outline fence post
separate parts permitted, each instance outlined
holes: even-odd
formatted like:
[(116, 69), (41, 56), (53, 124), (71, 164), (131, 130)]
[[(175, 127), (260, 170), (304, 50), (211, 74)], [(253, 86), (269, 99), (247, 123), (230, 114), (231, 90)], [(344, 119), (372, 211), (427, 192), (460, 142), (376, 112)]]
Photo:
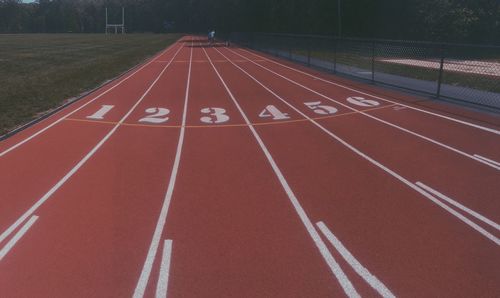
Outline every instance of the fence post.
[(338, 40), (336, 37), (334, 40), (334, 65), (333, 72), (336, 73), (337, 59), (337, 46)]
[(306, 38), (307, 48), (307, 65), (310, 66), (311, 64), (310, 65), (311, 53), (311, 40), (310, 38)]
[(372, 41), (372, 53), (371, 70), (371, 80), (373, 84), (375, 81), (375, 49), (376, 45), (375, 41)]
[(442, 75), (443, 75), (444, 59), (445, 59), (444, 54), (444, 48), (441, 48), (440, 50), (441, 52), (439, 73), (438, 76), (438, 81), (437, 92), (436, 97), (439, 98), (441, 93)]

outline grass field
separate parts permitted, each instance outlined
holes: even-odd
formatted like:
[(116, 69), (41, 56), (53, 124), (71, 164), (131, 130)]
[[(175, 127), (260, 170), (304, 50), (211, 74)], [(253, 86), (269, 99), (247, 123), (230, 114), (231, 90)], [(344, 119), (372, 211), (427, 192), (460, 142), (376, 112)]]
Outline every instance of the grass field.
[[(442, 82), (449, 85), (458, 86), (493, 92), (500, 93), (500, 84), (498, 84), (498, 77), (455, 71), (446, 71), (445, 69)], [(375, 58), (375, 71), (378, 72), (429, 81), (438, 81), (439, 70), (425, 67), (411, 66), (390, 63), (382, 61), (387, 58), (382, 56)], [(358, 55), (348, 52), (337, 52), (336, 62), (340, 64), (357, 67), (362, 69), (371, 70), (372, 59), (369, 53), (362, 55)], [(312, 58), (333, 62), (335, 58), (333, 51), (322, 51), (318, 50), (310, 52)], [(308, 50), (295, 50), (291, 53), (298, 55), (307, 56)], [(481, 61), (495, 62), (495, 59), (485, 59)], [(450, 63), (449, 60), (444, 63)]]
[(0, 35), (0, 136), (17, 126), (27, 122), (39, 115), (58, 106), (69, 98), (77, 96), (83, 92), (93, 88), (125, 71), (164, 48), (178, 39), (181, 35), (171, 34), (138, 34), (116, 35), (92, 34), (25, 34), (21, 35)]

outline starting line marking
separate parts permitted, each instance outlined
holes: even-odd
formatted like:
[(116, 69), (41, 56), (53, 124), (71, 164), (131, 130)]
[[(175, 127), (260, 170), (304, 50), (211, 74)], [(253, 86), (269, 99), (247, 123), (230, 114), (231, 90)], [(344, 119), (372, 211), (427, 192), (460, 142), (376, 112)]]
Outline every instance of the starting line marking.
[(0, 262), (15, 245), (24, 235), (36, 221), (39, 217), (35, 215), (33, 215), (21, 228), (10, 240), (0, 251)]
[(383, 297), (395, 297), (395, 295), (374, 275), (369, 272), (347, 249), (341, 242), (328, 228), (323, 222), (315, 223), (319, 229), (344, 259), (354, 270), (357, 274), (361, 277), (374, 289)]
[[(246, 127), (249, 125), (245, 123), (240, 123), (238, 124), (233, 124), (211, 125), (189, 125), (183, 126), (186, 128), (212, 128), (235, 127)], [(301, 122), (308, 122), (309, 120), (304, 118), (304, 119), (285, 120), (279, 121), (270, 122), (250, 123), (250, 125), (255, 126), (261, 126), (274, 125), (294, 123)], [(184, 127), (181, 125), (155, 125), (143, 124), (125, 123), (121, 123), (122, 126), (141, 127), (164, 128), (179, 128)], [(118, 124), (118, 122), (106, 121), (102, 121), (82, 119), (72, 118), (67, 118), (63, 120), (70, 121), (79, 122), (96, 123), (114, 125)], [(360, 111), (355, 112), (347, 112), (333, 115), (318, 117), (310, 118), (316, 120), (322, 120), (344, 116), (354, 115), (360, 113)], [(377, 110), (386, 109), (394, 106), (396, 104), (391, 104), (385, 106), (369, 109), (362, 110), (366, 112)]]

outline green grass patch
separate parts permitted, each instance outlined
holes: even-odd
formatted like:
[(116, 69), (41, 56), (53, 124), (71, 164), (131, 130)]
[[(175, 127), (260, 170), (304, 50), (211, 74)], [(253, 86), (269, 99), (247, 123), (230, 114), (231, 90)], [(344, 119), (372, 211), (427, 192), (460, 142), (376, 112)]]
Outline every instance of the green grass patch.
[(92, 34), (21, 34), (19, 35), (0, 35), (0, 135), (19, 125), (27, 122), (39, 115), (60, 105), (67, 99), (78, 95), (99, 85), (131, 68), (176, 41), (181, 36), (177, 34), (138, 34), (116, 35)]
[[(500, 93), (500, 85), (497, 77), (470, 73), (463, 73), (452, 71), (444, 71), (442, 79), (443, 84), (458, 86), (493, 92)], [(439, 70), (429, 68), (414, 66), (403, 65), (394, 63), (380, 61), (387, 57), (375, 57), (375, 72), (397, 75), (415, 79), (430, 81), (437, 81), (439, 76)], [(336, 63), (356, 67), (370, 71), (371, 69), (372, 58), (369, 54), (363, 55), (351, 52), (339, 51), (336, 58)], [(334, 63), (335, 58), (333, 51), (312, 50), (310, 57)], [(307, 50), (295, 49), (291, 54), (307, 56)], [(490, 62), (495, 62), (500, 60), (489, 57), (487, 58), (477, 58), (472, 60)]]

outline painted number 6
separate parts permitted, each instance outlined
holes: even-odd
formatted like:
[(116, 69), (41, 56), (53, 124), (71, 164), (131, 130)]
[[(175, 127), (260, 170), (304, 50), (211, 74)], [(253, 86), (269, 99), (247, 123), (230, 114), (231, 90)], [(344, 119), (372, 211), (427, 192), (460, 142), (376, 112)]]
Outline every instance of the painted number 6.
[(366, 99), (362, 97), (348, 97), (347, 100), (350, 103), (358, 106), (365, 107), (372, 107), (379, 106), (380, 104), (380, 103), (374, 100), (372, 100)]

